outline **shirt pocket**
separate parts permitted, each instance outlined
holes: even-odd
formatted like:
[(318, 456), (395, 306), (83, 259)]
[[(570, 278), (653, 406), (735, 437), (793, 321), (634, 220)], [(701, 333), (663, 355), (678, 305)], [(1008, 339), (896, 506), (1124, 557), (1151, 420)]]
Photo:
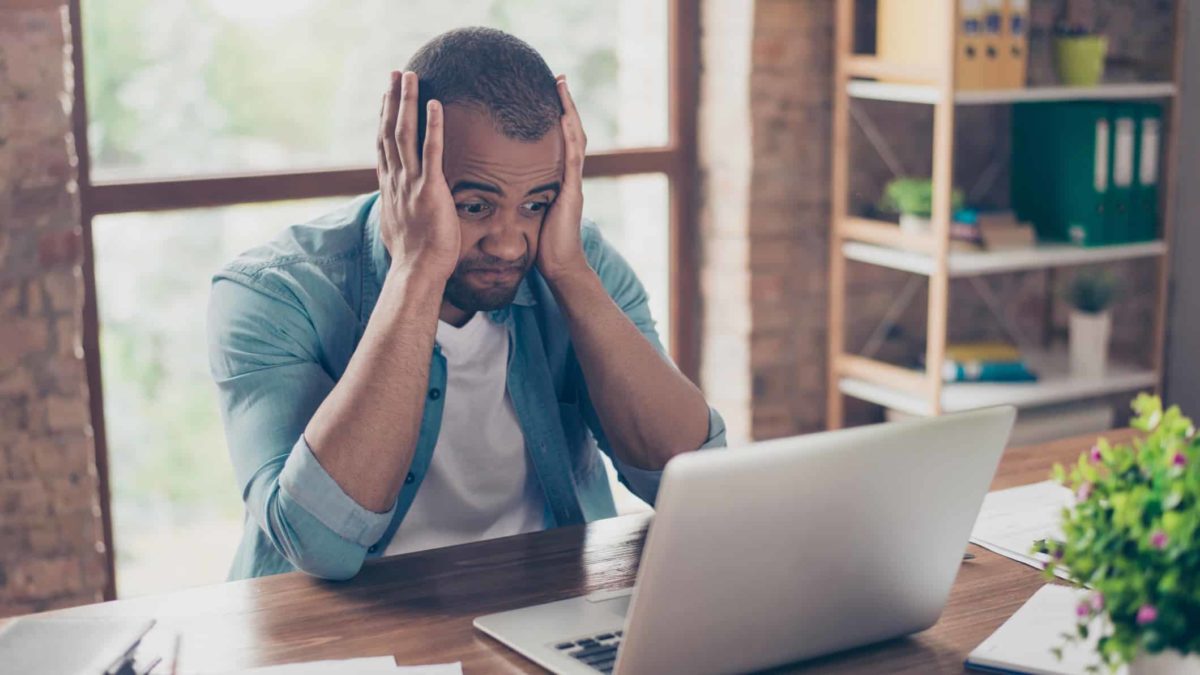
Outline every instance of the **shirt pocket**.
[(573, 474), (579, 479), (587, 478), (600, 469), (601, 463), (596, 449), (577, 403), (565, 403), (560, 401), (558, 405), (561, 424), (564, 432)]

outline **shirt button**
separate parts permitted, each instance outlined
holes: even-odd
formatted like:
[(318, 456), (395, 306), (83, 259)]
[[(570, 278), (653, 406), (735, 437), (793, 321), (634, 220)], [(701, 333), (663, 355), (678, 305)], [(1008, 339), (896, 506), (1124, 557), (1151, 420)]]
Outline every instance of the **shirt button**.
[(405, 482), (406, 484), (410, 484), (414, 482), (415, 480), (415, 475), (411, 472), (409, 472), (405, 478)]
[(429, 392), (429, 398), (432, 400), (438, 400), (441, 396), (441, 390), (437, 388), (432, 388)]
[(368, 549), (369, 554), (370, 553), (374, 553), (378, 550), (378, 546), (376, 545), (371, 545)]

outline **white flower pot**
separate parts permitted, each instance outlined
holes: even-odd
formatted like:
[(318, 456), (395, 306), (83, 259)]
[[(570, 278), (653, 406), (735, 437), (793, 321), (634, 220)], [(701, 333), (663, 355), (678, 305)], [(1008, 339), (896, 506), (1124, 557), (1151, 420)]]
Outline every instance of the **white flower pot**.
[(899, 225), (901, 230), (906, 233), (913, 234), (927, 234), (932, 232), (932, 223), (930, 218), (920, 216), (912, 214), (902, 213), (899, 218)]
[(1129, 675), (1200, 675), (1200, 654), (1192, 654), (1184, 655), (1174, 650), (1169, 650), (1154, 654), (1143, 653), (1138, 655), (1129, 666)]
[(1095, 314), (1072, 310), (1070, 317), (1069, 338), (1070, 369), (1072, 375), (1084, 377), (1099, 377), (1105, 375), (1107, 364), (1108, 348), (1111, 331), (1111, 311), (1106, 311)]

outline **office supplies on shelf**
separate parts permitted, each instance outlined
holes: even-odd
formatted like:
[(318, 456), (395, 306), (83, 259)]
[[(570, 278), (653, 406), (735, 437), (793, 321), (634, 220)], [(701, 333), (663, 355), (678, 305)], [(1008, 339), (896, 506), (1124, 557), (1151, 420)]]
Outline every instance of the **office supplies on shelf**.
[[(1068, 489), (1052, 481), (1046, 481), (1028, 485), (987, 493), (970, 537), (971, 542), (995, 553), (1042, 570), (1050, 559), (1043, 554), (1031, 553), (1036, 541), (1048, 538), (1059, 538), (1061, 534), (1059, 527), (1062, 509), (1071, 504), (1072, 496)], [(1059, 576), (1066, 578), (1065, 572), (1058, 570)]]
[(948, 345), (942, 367), (943, 379), (948, 382), (1022, 382), (1037, 381), (1037, 376), (1026, 364), (1019, 350), (1010, 344), (999, 342), (971, 342)]
[(977, 214), (978, 225), (984, 247), (988, 250), (1005, 250), (1027, 248), (1033, 247), (1036, 243), (1036, 236), (1030, 223), (1019, 221), (1011, 210), (981, 211)]
[[(1073, 675), (1085, 673), (1088, 666), (1100, 663), (1096, 653), (1097, 643), (1102, 634), (1102, 626), (1097, 618), (1090, 624), (1088, 640), (1067, 644), (1061, 637), (1063, 633), (1076, 633), (1076, 606), (1088, 596), (1087, 592), (1063, 586), (1048, 584), (1040, 589), (997, 630), (967, 656), (966, 667), (990, 672), (1025, 673), (1033, 675)], [(1054, 652), (1061, 648), (1061, 660)], [(1128, 669), (1122, 668), (1117, 673), (1125, 673)]]

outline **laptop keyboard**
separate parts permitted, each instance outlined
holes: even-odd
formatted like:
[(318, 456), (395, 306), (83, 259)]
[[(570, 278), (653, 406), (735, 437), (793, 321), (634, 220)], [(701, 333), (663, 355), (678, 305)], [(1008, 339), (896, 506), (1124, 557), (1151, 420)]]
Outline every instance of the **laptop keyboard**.
[(617, 656), (617, 652), (623, 632), (617, 630), (575, 640), (556, 643), (554, 648), (606, 675), (612, 672)]

